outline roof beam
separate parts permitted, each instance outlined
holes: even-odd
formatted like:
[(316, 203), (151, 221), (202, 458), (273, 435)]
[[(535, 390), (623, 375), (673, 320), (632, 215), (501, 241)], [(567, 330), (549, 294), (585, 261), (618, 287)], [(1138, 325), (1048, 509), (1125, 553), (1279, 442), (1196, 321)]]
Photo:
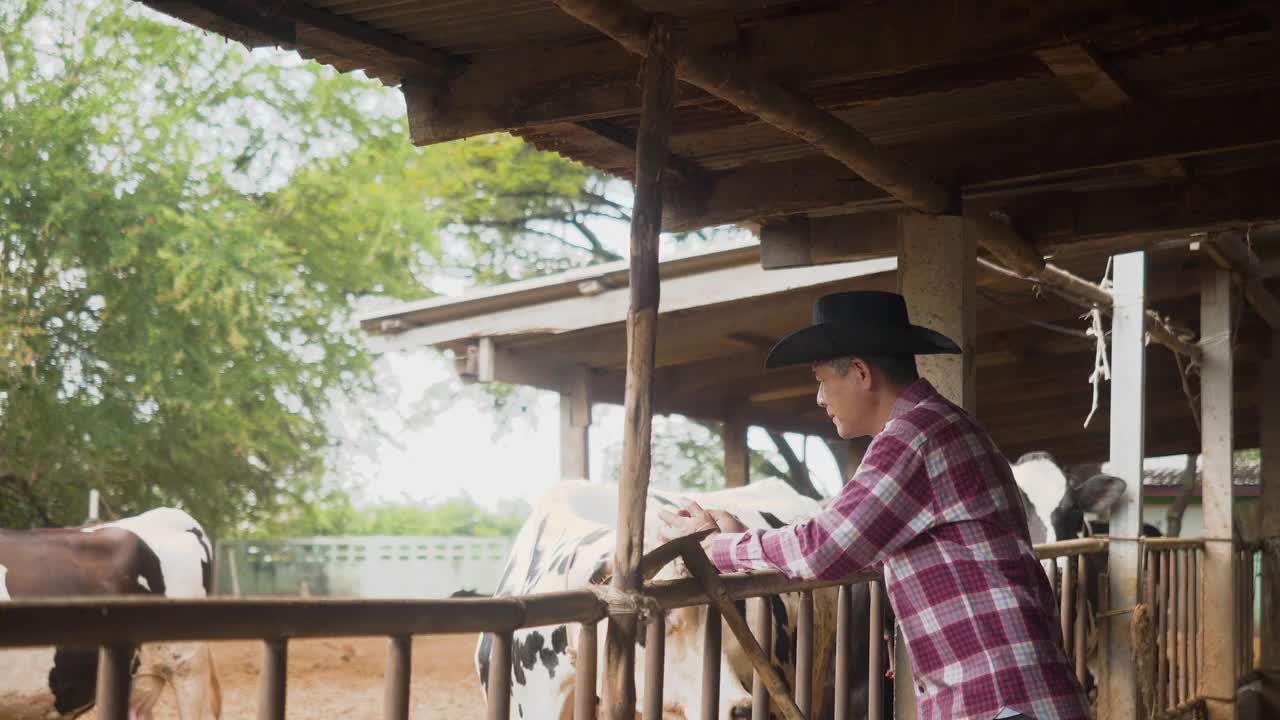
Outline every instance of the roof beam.
[[(1113, 110), (1129, 104), (1134, 100), (1129, 92), (1123, 88), (1118, 79), (1104, 67), (1100, 59), (1083, 44), (1074, 43), (1066, 45), (1038, 50), (1035, 55), (1056, 75), (1061, 78), (1088, 107), (1098, 110)], [(1154, 177), (1172, 179), (1184, 179), (1188, 176), (1185, 167), (1178, 158), (1161, 158), (1142, 162), (1142, 166), (1146, 172)]]
[[(687, 24), (680, 41), (705, 53), (750, 56), (753, 67), (764, 76), (787, 79), (789, 86), (818, 97), (831, 85), (1023, 55), (1036, 49), (1074, 41), (1148, 42), (1157, 31), (1124, 0), (1085, 0), (1069, 3), (1031, 3), (1007, 13), (984, 4), (955, 3), (950, 0), (925, 0), (913, 3), (839, 3), (837, 8), (797, 14), (791, 7), (784, 13), (742, 11), (729, 23), (721, 17)], [(589, 119), (635, 115), (639, 111), (638, 59), (607, 40), (549, 48), (516, 48), (479, 55), (452, 84), (443, 103), (433, 102), (430, 96), (405, 87), (413, 142), (428, 144), (496, 131)], [(677, 89), (676, 106), (693, 106), (717, 101), (700, 90), (683, 84)], [(1245, 9), (1204, 3), (1201, 18), (1240, 15)], [(1170, 35), (1186, 23), (1168, 23)]]
[[(744, 64), (685, 45), (674, 48), (677, 74), (683, 80), (717, 96), (787, 132), (815, 145), (909, 207), (935, 215), (954, 208), (954, 203), (945, 190), (926, 176), (915, 172), (874, 146), (864, 135), (801, 95), (752, 71)], [(633, 53), (644, 55), (651, 17), (639, 8), (621, 0), (553, 0), (565, 12), (609, 36)]]
[(1262, 264), (1246, 243), (1241, 233), (1236, 232), (1215, 234), (1204, 246), (1205, 250), (1221, 267), (1231, 270), (1237, 274), (1248, 302), (1273, 331), (1280, 330), (1280, 303), (1263, 282), (1264, 277)]
[(252, 47), (279, 45), (288, 48), (303, 46), (332, 53), (345, 58), (376, 75), (385, 72), (439, 80), (461, 68), (465, 62), (448, 54), (402, 37), (311, 6), (298, 0), (273, 3), (254, 3), (237, 0), (143, 0), (155, 9)]
[[(1266, 146), (1280, 142), (1280, 99), (1262, 92), (1205, 99), (1134, 103), (1119, 109), (991, 128), (946, 140), (890, 146), (885, 150), (935, 177), (954, 178), (966, 203), (993, 197), (1034, 191), (1036, 185), (1075, 179), (1083, 172)], [(760, 164), (714, 174), (710, 193), (686, 200), (676, 197), (669, 204), (663, 228), (672, 231), (806, 212), (846, 212), (893, 207), (901, 204), (829, 157), (813, 157), (790, 161)]]

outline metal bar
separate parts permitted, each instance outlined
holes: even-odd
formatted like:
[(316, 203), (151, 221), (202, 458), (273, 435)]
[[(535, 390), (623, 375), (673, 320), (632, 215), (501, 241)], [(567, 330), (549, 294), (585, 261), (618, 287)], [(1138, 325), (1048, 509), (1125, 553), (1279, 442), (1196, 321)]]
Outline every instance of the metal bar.
[(263, 640), (263, 660), (259, 688), (258, 720), (284, 720), (286, 709), (287, 685), (287, 661), (288, 641), (282, 638)]
[(796, 664), (795, 692), (797, 705), (802, 715), (807, 718), (811, 718), (813, 705), (814, 625), (814, 604), (812, 592), (805, 592), (800, 595), (800, 605), (797, 626), (797, 633), (795, 654)]
[(1072, 620), (1074, 616), (1072, 610), (1074, 604), (1076, 575), (1074, 563), (1069, 561), (1064, 564), (1062, 589), (1059, 606), (1060, 616), (1060, 627), (1064, 651), (1070, 655), (1073, 646), (1071, 640)]
[[(769, 597), (761, 597), (754, 601), (754, 614), (752, 630), (767, 658), (772, 659), (773, 655), (773, 647), (772, 618)], [(764, 680), (763, 673), (757, 670), (753, 674), (752, 697), (752, 720), (769, 720), (769, 693)]]
[(96, 700), (97, 717), (103, 720), (126, 720), (130, 717), (129, 700), (131, 684), (131, 665), (135, 650), (134, 646), (125, 644), (115, 644), (101, 647), (99, 651), (99, 662), (97, 675)]
[(665, 620), (664, 613), (654, 613), (649, 616), (646, 629), (645, 662), (646, 666), (644, 706), (644, 717), (648, 720), (663, 720), (663, 701), (665, 646)]
[(597, 720), (597, 689), (598, 625), (595, 621), (581, 624), (577, 642), (577, 666), (575, 670), (575, 701), (574, 720)]
[(850, 645), (851, 607), (851, 598), (849, 586), (840, 586), (838, 595), (836, 628), (835, 675), (834, 720), (850, 720), (849, 689), (851, 685), (851, 649)]
[(884, 600), (882, 583), (872, 581), (869, 585), (870, 601), (869, 607), (868, 658), (868, 699), (867, 703), (868, 717), (873, 719), (883, 717), (883, 696), (884, 662), (883, 658), (884, 642), (883, 604)]
[(510, 716), (512, 641), (512, 632), (493, 633), (493, 642), (490, 657), (489, 674), (487, 686), (487, 720), (508, 720)]
[(389, 637), (387, 657), (384, 717), (388, 720), (408, 720), (410, 713), (409, 705), (412, 657), (412, 636), (402, 636)]
[(1086, 587), (1084, 580), (1087, 576), (1085, 564), (1086, 556), (1077, 556), (1077, 575), (1078, 579), (1075, 602), (1074, 653), (1076, 675), (1079, 682), (1083, 685), (1087, 676), (1086, 651), (1086, 640), (1087, 636), (1086, 625), (1087, 604), (1085, 595)]
[(1154, 695), (1158, 709), (1169, 708), (1167, 691), (1168, 677), (1168, 666), (1167, 643), (1169, 612), (1168, 581), (1168, 551), (1159, 551), (1159, 583), (1158, 596), (1159, 600), (1158, 613), (1159, 622), (1157, 640), (1157, 681)]
[(721, 642), (722, 630), (720, 613), (713, 607), (707, 607), (703, 641), (702, 706), (701, 718), (716, 718), (718, 713), (721, 665)]

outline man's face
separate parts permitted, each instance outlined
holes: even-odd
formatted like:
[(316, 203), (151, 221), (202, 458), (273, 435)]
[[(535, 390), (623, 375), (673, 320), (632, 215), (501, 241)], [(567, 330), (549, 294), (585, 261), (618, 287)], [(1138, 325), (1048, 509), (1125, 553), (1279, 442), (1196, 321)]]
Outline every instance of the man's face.
[(813, 370), (818, 383), (817, 404), (824, 409), (832, 420), (840, 437), (846, 439), (875, 434), (870, 425), (874, 422), (875, 400), (872, 390), (871, 369), (861, 360), (853, 359), (846, 374), (842, 376), (830, 362), (814, 363)]

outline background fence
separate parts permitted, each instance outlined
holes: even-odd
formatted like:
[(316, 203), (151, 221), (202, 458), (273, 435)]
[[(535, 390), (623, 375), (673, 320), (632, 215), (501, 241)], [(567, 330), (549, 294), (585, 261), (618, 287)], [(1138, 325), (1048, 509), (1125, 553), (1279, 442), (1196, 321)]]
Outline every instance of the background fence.
[(365, 536), (302, 538), (256, 541), (239, 540), (218, 542), (215, 595), (302, 595), (362, 598), (418, 598), (445, 597), (461, 590), (472, 590), (482, 594), (493, 594), (512, 541), (506, 538)]

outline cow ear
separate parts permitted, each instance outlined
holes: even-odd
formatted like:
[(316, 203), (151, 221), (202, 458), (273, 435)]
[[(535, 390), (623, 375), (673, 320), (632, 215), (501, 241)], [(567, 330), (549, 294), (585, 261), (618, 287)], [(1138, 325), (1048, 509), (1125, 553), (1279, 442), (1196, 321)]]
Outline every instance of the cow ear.
[(1088, 479), (1075, 490), (1077, 503), (1082, 511), (1092, 513), (1103, 513), (1109, 510), (1123, 495), (1127, 485), (1124, 480), (1113, 475), (1097, 474)]

